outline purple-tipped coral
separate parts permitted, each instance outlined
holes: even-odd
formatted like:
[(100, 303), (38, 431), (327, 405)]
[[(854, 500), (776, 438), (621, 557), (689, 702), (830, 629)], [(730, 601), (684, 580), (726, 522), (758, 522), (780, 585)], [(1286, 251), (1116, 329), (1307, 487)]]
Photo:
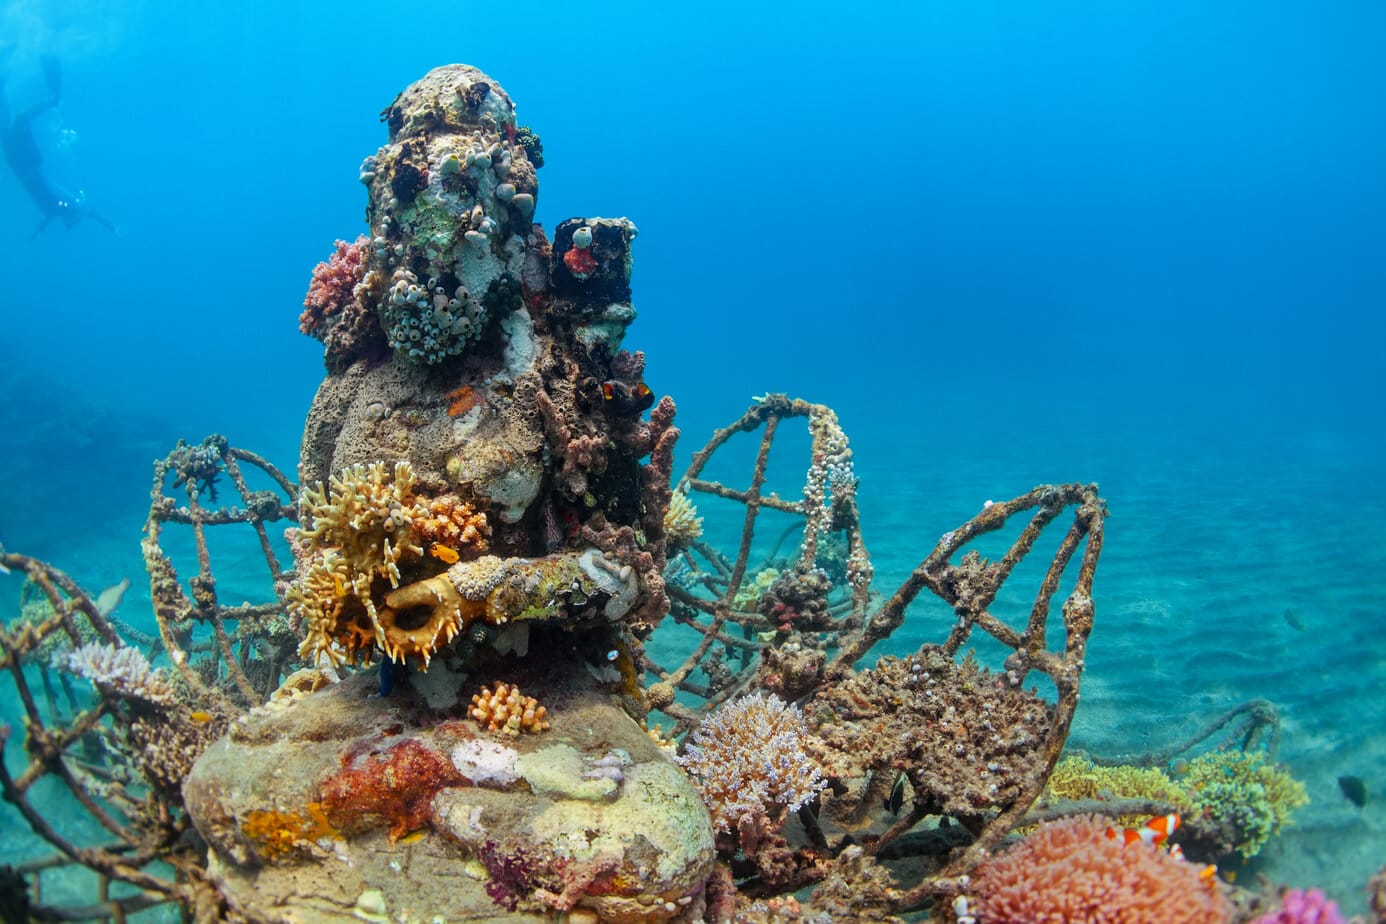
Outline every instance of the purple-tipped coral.
[(803, 750), (808, 728), (798, 706), (787, 705), (775, 695), (756, 692), (725, 704), (707, 718), (692, 737), (685, 754), (674, 759), (692, 777), (707, 804), (715, 828), (723, 831), (736, 828), (744, 817), (760, 817), (795, 810), (813, 798), (826, 784), (817, 765)]
[(1336, 902), (1327, 899), (1324, 893), (1317, 889), (1304, 890), (1292, 889), (1285, 893), (1282, 899), (1281, 907), (1278, 912), (1257, 918), (1252, 924), (1347, 924), (1346, 920), (1340, 913)]

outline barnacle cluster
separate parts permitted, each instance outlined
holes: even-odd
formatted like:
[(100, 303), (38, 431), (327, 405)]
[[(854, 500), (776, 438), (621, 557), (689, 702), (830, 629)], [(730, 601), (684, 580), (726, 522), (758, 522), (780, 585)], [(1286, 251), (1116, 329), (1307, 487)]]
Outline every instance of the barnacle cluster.
[(1007, 806), (1020, 797), (1044, 769), (1043, 750), (1052, 707), (1032, 692), (1008, 685), (1004, 677), (979, 668), (970, 655), (959, 665), (937, 646), (926, 645), (910, 658), (882, 657), (874, 669), (858, 673), (842, 683), (822, 688), (805, 709), (815, 722), (808, 746), (832, 777), (844, 783), (904, 770), (912, 787), (914, 804), (932, 813), (967, 815), (989, 808)]
[(550, 723), (546, 720), (547, 710), (533, 697), (524, 695), (517, 687), (500, 681), (493, 690), (488, 686), (483, 686), (480, 692), (472, 697), (471, 717), (487, 726), (489, 730), (517, 736), (522, 732), (536, 733), (548, 729)]

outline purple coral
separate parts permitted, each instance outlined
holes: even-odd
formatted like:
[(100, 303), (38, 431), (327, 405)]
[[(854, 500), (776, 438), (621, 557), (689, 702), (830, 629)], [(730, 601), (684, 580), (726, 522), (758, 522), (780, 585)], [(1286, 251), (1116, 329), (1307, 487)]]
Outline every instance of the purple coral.
[(531, 860), (523, 850), (516, 849), (513, 853), (506, 853), (493, 841), (487, 840), (478, 851), (478, 858), (488, 871), (489, 878), (485, 885), (486, 894), (498, 905), (511, 912), (516, 911), (520, 901), (534, 889), (534, 873)]
[(1282, 899), (1281, 907), (1278, 912), (1257, 918), (1252, 924), (1346, 924), (1346, 920), (1340, 913), (1336, 902), (1328, 900), (1323, 892), (1318, 889), (1303, 890), (1293, 889), (1285, 893)]

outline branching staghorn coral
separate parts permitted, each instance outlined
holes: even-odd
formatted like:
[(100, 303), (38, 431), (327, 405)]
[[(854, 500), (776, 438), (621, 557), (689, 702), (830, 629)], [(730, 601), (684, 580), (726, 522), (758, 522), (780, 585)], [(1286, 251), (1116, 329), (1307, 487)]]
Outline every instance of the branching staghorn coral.
[(389, 472), (384, 462), (351, 466), (331, 477), (328, 483), (303, 488), (298, 538), (309, 554), (301, 578), (288, 592), (285, 603), (290, 614), (305, 621), (308, 629), (299, 653), (311, 660), (323, 655), (334, 665), (369, 655), (373, 644), (385, 641), (376, 595), (377, 580), (387, 582), (391, 589), (401, 586), (400, 562), (422, 557), (425, 549), (419, 544), (418, 525), (432, 515), (428, 505), (414, 495), (414, 473), (408, 461), (398, 461)]

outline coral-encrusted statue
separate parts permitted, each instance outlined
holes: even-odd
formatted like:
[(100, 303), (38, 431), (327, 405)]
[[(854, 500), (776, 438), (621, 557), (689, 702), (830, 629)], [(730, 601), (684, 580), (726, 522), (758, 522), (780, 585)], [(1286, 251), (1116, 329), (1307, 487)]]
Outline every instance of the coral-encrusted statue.
[(630, 321), (631, 221), (572, 218), (558, 225), (553, 245), (534, 223), (537, 137), (518, 127), (510, 98), (473, 67), (436, 69), (403, 92), (386, 111), (389, 142), (363, 164), (370, 232), (315, 271), (302, 328), (325, 343), (328, 373), (307, 417), (300, 462), (299, 528), (291, 536), (297, 572), (282, 593), (316, 680), (292, 688), (314, 688), (344, 665), (381, 660), (381, 673), (358, 672), (315, 692), (278, 695), (206, 751), (187, 781), (184, 798), (212, 853), (212, 874), (238, 913), (249, 918), (492, 920), (510, 910), (526, 921), (557, 912), (576, 920), (660, 922), (698, 919), (715, 852), (709, 816), (696, 791), (640, 726), (639, 640), (668, 610), (664, 584), (674, 405), (655, 398), (643, 380), (644, 356), (620, 350)]
[[(661, 574), (665, 562), (664, 513), (669, 504), (673, 403), (665, 397), (643, 421), (653, 397), (642, 379), (644, 357), (621, 352), (621, 339), (634, 314), (630, 301), (630, 245), (637, 229), (626, 219), (571, 219), (559, 225), (554, 246), (531, 221), (538, 183), (508, 95), (479, 71), (459, 66), (437, 69), (401, 94), (386, 112), (390, 141), (363, 164), (370, 228), (349, 303), (317, 317), (312, 332), (326, 342), (329, 373), (309, 412), (299, 468), (305, 494), (295, 612), (310, 625), (304, 654), (368, 661), (376, 650), (425, 665), (460, 634), (452, 650), (488, 648), (506, 623), (552, 620), (571, 626), (620, 622), (644, 628), (668, 609)], [(422, 542), (423, 507), (444, 497), (466, 504), (489, 532), (488, 551), (500, 561), (479, 584), (474, 563), (484, 546)], [(366, 543), (332, 540), (363, 516), (373, 537)], [(420, 600), (441, 598), (418, 626)], [(385, 469), (408, 481), (381, 488)], [(389, 546), (389, 568), (379, 560)]]

